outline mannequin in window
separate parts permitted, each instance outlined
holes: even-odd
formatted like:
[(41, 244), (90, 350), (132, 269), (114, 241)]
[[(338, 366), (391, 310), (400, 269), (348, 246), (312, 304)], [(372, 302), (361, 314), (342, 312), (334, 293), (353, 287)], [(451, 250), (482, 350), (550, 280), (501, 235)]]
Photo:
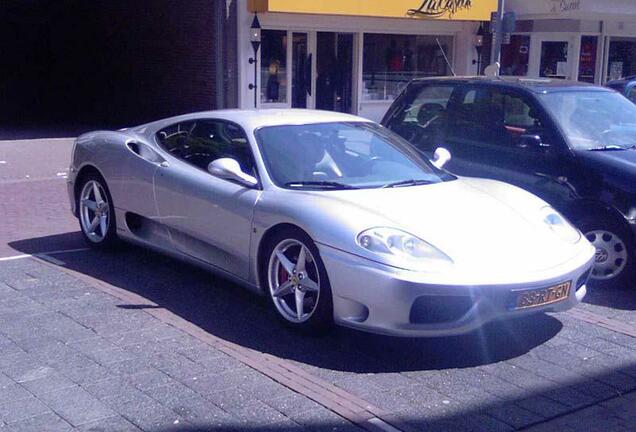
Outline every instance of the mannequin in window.
[(269, 63), (268, 74), (269, 74), (266, 86), (266, 97), (268, 101), (275, 102), (279, 101), (279, 94), (280, 82), (278, 78), (279, 66), (278, 60), (274, 60)]

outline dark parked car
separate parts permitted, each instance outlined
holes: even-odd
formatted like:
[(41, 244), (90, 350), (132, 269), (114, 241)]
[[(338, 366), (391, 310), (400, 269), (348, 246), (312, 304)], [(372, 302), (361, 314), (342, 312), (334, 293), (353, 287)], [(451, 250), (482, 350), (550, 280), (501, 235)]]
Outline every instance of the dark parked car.
[[(452, 152), (453, 159), (447, 166), (448, 170), (459, 175), (490, 178), (505, 181), (532, 192), (546, 200), (576, 224), (597, 249), (595, 265), (591, 276), (593, 285), (599, 286), (635, 284), (629, 276), (634, 275), (636, 256), (636, 106), (610, 89), (575, 82), (494, 77), (457, 78), (419, 79), (410, 83), (388, 111), (381, 123), (408, 140), (427, 154), (443, 146)], [(466, 218), (471, 216), (468, 208)]]
[(617, 91), (622, 94), (635, 104), (636, 102), (636, 75), (617, 80), (613, 80), (607, 83), (607, 87), (611, 88)]

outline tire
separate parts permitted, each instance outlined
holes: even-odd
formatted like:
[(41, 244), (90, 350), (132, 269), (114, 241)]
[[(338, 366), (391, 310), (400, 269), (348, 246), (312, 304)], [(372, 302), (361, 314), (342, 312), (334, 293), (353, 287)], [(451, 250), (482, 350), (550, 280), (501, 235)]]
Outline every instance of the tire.
[(634, 281), (630, 278), (635, 273), (636, 255), (636, 250), (633, 236), (628, 228), (609, 219), (595, 218), (588, 218), (581, 221), (577, 224), (586, 237), (597, 250), (595, 263), (588, 283), (591, 287), (606, 288), (634, 288), (627, 284)]
[[(279, 319), (287, 326), (306, 333), (319, 334), (331, 327), (333, 323), (333, 311), (332, 294), (327, 274), (317, 248), (309, 236), (299, 229), (288, 228), (278, 232), (268, 241), (261, 259), (261, 281), (274, 311)], [(304, 253), (305, 265), (300, 264), (301, 249)], [(301, 314), (297, 309), (302, 304)]]
[[(115, 247), (118, 243), (118, 238), (116, 232), (116, 223), (114, 206), (110, 192), (104, 179), (99, 174), (91, 173), (82, 178), (77, 197), (78, 218), (82, 235), (87, 244), (93, 248), (100, 249), (109, 249)], [(97, 222), (96, 227), (91, 225)]]

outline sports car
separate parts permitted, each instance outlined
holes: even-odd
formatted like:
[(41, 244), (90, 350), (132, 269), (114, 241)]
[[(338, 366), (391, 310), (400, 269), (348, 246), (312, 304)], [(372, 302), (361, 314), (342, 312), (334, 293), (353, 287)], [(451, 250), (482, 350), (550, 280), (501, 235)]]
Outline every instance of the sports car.
[(87, 243), (103, 249), (123, 240), (149, 247), (210, 270), (268, 297), (274, 311), (284, 323), (304, 331), (324, 330), (333, 323), (375, 333), (403, 336), (443, 336), (470, 332), (493, 320), (571, 308), (583, 299), (595, 250), (579, 231), (544, 201), (514, 186), (491, 180), (457, 177), (442, 169), (451, 155), (440, 147), (431, 160), (394, 133), (369, 120), (346, 114), (306, 110), (222, 110), (183, 115), (117, 131), (95, 131), (80, 136), (75, 142), (68, 180), (70, 203)]

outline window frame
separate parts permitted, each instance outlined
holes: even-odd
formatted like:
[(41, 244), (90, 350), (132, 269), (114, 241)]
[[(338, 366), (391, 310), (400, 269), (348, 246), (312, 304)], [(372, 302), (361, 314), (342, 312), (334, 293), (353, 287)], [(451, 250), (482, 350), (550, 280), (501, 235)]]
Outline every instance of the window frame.
[[(212, 177), (242, 186), (248, 188), (262, 190), (262, 184), (254, 149), (251, 143), (248, 135), (243, 127), (234, 121), (224, 119), (208, 117), (201, 118), (185, 119), (160, 128), (153, 133), (153, 137), (156, 144), (163, 153), (168, 155), (169, 157), (205, 173)], [(234, 126), (240, 130), (244, 136), (248, 147), (254, 168), (254, 176), (257, 180), (257, 184), (253, 186), (249, 186), (232, 180), (215, 176), (206, 169), (204, 169), (197, 165), (175, 155), (165, 148), (165, 147), (158, 135), (166, 129), (183, 124), (189, 124), (201, 121), (206, 122), (216, 122)]]

